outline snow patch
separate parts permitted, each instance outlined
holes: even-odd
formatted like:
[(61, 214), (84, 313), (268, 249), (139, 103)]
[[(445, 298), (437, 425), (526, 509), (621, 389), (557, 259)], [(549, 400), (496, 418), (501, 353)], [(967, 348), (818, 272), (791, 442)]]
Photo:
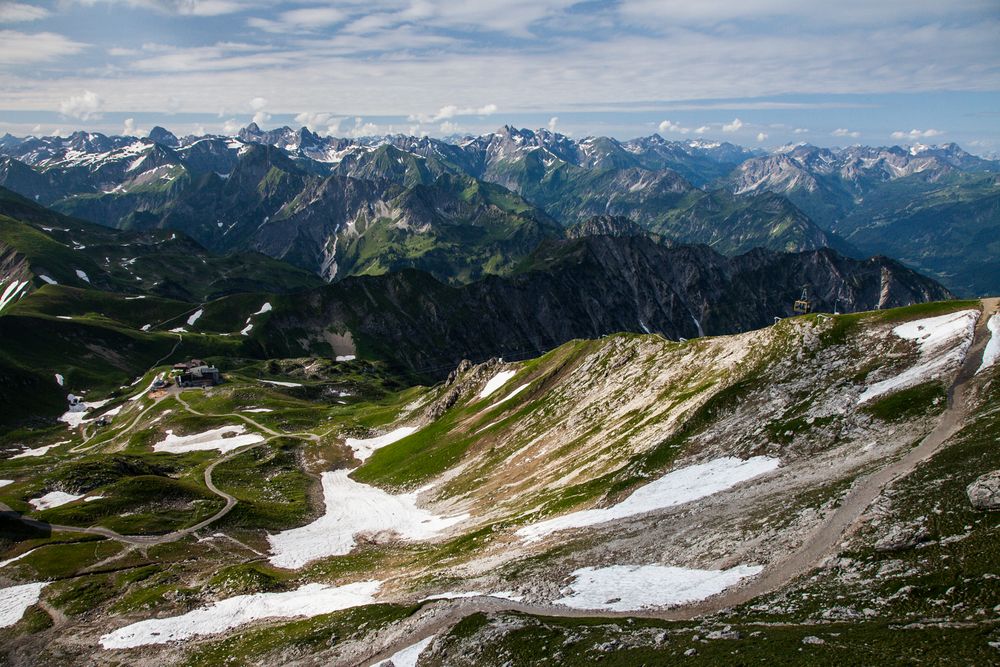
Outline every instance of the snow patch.
[(579, 528), (621, 519), (693, 501), (725, 490), (745, 481), (774, 470), (780, 465), (780, 459), (763, 456), (759, 456), (744, 460), (734, 457), (724, 457), (678, 469), (638, 489), (620, 503), (608, 508), (583, 510), (519, 528), (516, 533), (528, 542), (537, 541), (554, 532), (572, 528)]
[(198, 319), (203, 315), (203, 309), (199, 309), (191, 315), (187, 320), (187, 325), (191, 326), (195, 324)]
[(153, 452), (184, 453), (194, 451), (203, 451), (216, 449), (224, 453), (248, 445), (264, 441), (264, 437), (256, 433), (247, 433), (244, 424), (220, 427), (196, 434), (182, 436), (174, 435), (170, 429), (166, 431), (167, 437), (153, 446)]
[(244, 336), (248, 336), (250, 332), (253, 328), (253, 324), (248, 324), (239, 332)]
[(501, 387), (516, 374), (516, 371), (511, 370), (509, 371), (502, 371), (498, 373), (486, 383), (479, 395), (479, 398), (485, 398), (491, 395)]
[(353, 450), (356, 458), (362, 461), (367, 460), (376, 450), (393, 443), (413, 433), (417, 430), (415, 427), (400, 427), (384, 435), (368, 439), (363, 439), (347, 438), (345, 444)]
[(119, 649), (184, 640), (197, 636), (218, 634), (256, 620), (270, 618), (310, 617), (373, 603), (381, 582), (372, 580), (335, 587), (317, 583), (307, 584), (293, 591), (278, 593), (261, 593), (237, 596), (219, 601), (178, 616), (140, 621), (100, 637), (101, 646), (106, 649)]
[(42, 280), (48, 284), (53, 285), (57, 285), (58, 283), (57, 281), (47, 275), (41, 274), (38, 277)]
[(738, 583), (743, 579), (760, 573), (764, 567), (743, 565), (723, 570), (705, 570), (657, 565), (617, 565), (603, 568), (587, 567), (576, 570), (572, 574), (576, 579), (570, 586), (570, 593), (554, 602), (571, 608), (616, 611), (631, 611), (651, 607), (664, 607), (704, 600)]
[(300, 387), (304, 385), (298, 383), (278, 381), (268, 380), (260, 380), (260, 382), (267, 384), (278, 386), (287, 387)]
[(506, 396), (497, 402), (494, 407), (499, 405), (513, 398), (527, 388), (531, 383), (527, 383), (520, 386), (511, 392)]
[(352, 361), (356, 359), (356, 355), (339, 355), (334, 358), (338, 362), (347, 362)]
[(15, 481), (16, 480), (12, 480), (0, 479), (0, 488), (14, 483)]
[(55, 379), (58, 385), (60, 386), (64, 386), (65, 384), (64, 376), (58, 373), (55, 374)]
[(83, 271), (79, 269), (75, 269), (75, 273), (77, 277), (83, 280), (89, 284), (91, 282), (87, 274)]
[(356, 482), (349, 477), (349, 469), (322, 473), (322, 484), (325, 506), (325, 515), (306, 526), (267, 536), (273, 553), (269, 560), (273, 566), (292, 569), (300, 567), (314, 560), (330, 556), (347, 554), (355, 547), (357, 535), (384, 536), (392, 534), (406, 540), (422, 540), (432, 538), (445, 529), (467, 519), (467, 514), (450, 517), (441, 517), (417, 507), (417, 497), (421, 490), (399, 495), (392, 495), (378, 488)]
[(247, 408), (240, 411), (250, 413), (269, 413), (274, 411), (269, 408)]
[(37, 510), (44, 510), (61, 506), (76, 501), (83, 497), (82, 495), (77, 495), (59, 491), (52, 491), (38, 498), (31, 499), (27, 502)]
[(915, 341), (918, 347), (918, 360), (916, 364), (895, 376), (873, 384), (864, 390), (856, 402), (860, 404), (887, 393), (911, 387), (937, 378), (961, 365), (972, 343), (976, 324), (979, 314), (979, 310), (966, 310), (905, 323), (892, 329), (893, 334), (903, 339)]
[(21, 281), (13, 280), (5, 289), (0, 297), (0, 311), (9, 304), (13, 302), (18, 295), (28, 283), (28, 281)]
[(517, 595), (511, 591), (500, 591), (493, 593), (485, 593), (477, 591), (459, 592), (452, 592), (450, 591), (426, 597), (422, 601), (444, 600), (459, 599), (477, 597), (490, 597), (509, 600), (519, 602), (523, 600), (523, 596)]
[(416, 667), (420, 655), (429, 644), (434, 640), (436, 635), (432, 635), (428, 637), (402, 649), (388, 658), (371, 667)]
[(32, 449), (29, 449), (11, 457), (13, 459), (33, 457), (39, 457), (45, 455), (48, 451), (61, 444), (65, 444), (66, 441), (61, 442)]
[(1000, 355), (1000, 313), (996, 313), (990, 317), (987, 323), (987, 328), (991, 332), (991, 336), (984, 350), (981, 364), (976, 373), (979, 373), (995, 364)]
[(17, 623), (28, 608), (39, 601), (42, 589), (46, 586), (48, 582), (37, 582), (0, 589), (0, 627), (8, 627)]
[(263, 314), (272, 310), (272, 306), (269, 302), (265, 302), (260, 308), (260, 309), (252, 314), (251, 317)]

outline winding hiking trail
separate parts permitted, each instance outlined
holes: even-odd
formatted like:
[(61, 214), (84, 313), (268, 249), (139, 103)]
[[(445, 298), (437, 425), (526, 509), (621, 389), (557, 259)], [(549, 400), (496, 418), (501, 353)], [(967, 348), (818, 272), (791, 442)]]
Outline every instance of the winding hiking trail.
[(840, 544), (861, 525), (863, 514), (889, 484), (908, 475), (921, 463), (932, 457), (944, 443), (962, 428), (969, 411), (969, 383), (981, 363), (984, 349), (990, 337), (986, 324), (991, 315), (998, 312), (1000, 298), (981, 299), (983, 311), (976, 325), (974, 340), (948, 392), (948, 404), (934, 428), (904, 456), (856, 482), (838, 507), (808, 536), (800, 547), (785, 557), (768, 565), (761, 574), (743, 585), (698, 602), (665, 609), (616, 612), (579, 610), (550, 604), (520, 603), (493, 597), (475, 597), (438, 601), (420, 608), (413, 632), (355, 663), (359, 665), (376, 665), (400, 650), (429, 637), (446, 631), (462, 619), (477, 612), (490, 613), (512, 611), (541, 616), (583, 618), (650, 618), (675, 621), (689, 620), (736, 606), (780, 589), (836, 553)]
[[(207, 488), (225, 501), (224, 506), (216, 513), (197, 524), (161, 535), (124, 535), (103, 527), (76, 527), (50, 523), (23, 517), (5, 504), (0, 503), (0, 515), (16, 520), (29, 527), (44, 531), (77, 533), (96, 535), (133, 545), (158, 545), (177, 541), (211, 525), (227, 515), (238, 504), (238, 499), (217, 487), (213, 480), (213, 472), (218, 465), (246, 452), (279, 438), (293, 438), (318, 442), (322, 436), (310, 433), (281, 433), (263, 425), (253, 419), (238, 413), (210, 414), (195, 410), (181, 396), (181, 392), (173, 389), (154, 399), (154, 403), (139, 413), (115, 438), (131, 430), (147, 412), (168, 396), (173, 396), (187, 412), (198, 416), (211, 417), (234, 417), (244, 421), (268, 435), (265, 440), (232, 450), (214, 461), (206, 467), (203, 476), (204, 482)], [(93, 446), (81, 449), (76, 447), (70, 452), (80, 452), (90, 450)]]

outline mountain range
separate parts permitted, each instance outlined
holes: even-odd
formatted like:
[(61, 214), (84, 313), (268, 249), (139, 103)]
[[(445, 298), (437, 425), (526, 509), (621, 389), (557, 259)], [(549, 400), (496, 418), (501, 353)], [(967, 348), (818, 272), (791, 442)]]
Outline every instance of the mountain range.
[(160, 127), (142, 139), (79, 132), (67, 137), (0, 137), (0, 185), (68, 215), (118, 229), (181, 231), (214, 253), (255, 252), (286, 261), (329, 282), (353, 275), (376, 275), (404, 268), (418, 268), (457, 285), (488, 275), (509, 275), (542, 241), (565, 238), (566, 230), (601, 215), (624, 218), (666, 243), (703, 243), (730, 257), (758, 248), (794, 252), (830, 247), (850, 256), (887, 255), (938, 280), (959, 295), (1000, 291), (1000, 205), (1000, 163), (972, 156), (957, 146), (824, 149), (806, 145), (790, 146), (768, 153), (721, 142), (669, 141), (655, 135), (625, 142), (603, 136), (577, 139), (544, 130), (532, 131), (505, 126), (483, 136), (445, 140), (398, 135), (355, 139), (322, 137), (305, 128), (262, 130), (253, 123), (234, 136), (177, 137)]

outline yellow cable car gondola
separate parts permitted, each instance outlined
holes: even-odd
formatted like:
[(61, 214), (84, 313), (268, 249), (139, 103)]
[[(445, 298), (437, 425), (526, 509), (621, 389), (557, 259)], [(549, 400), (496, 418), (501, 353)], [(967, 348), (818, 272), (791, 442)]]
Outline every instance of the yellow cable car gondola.
[(803, 289), (800, 299), (795, 301), (793, 307), (793, 312), (798, 315), (811, 313), (813, 306), (808, 293), (809, 289), (807, 284)]

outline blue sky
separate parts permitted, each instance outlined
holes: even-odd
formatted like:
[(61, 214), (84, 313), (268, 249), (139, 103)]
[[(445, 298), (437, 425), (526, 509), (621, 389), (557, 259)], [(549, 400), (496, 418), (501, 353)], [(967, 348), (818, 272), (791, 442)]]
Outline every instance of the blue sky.
[(1000, 152), (1000, 3), (996, 0), (842, 0), (834, 4), (793, 0), (629, 0), (577, 2), (573, 0), (404, 0), (259, 2), (255, 0), (63, 0), (0, 3), (0, 132), (47, 134), (78, 129), (140, 133), (159, 123), (179, 133), (230, 132), (254, 119), (263, 127), (301, 125), (340, 136), (401, 132), (443, 135), (486, 132), (504, 123), (530, 127), (551, 127), (574, 136), (601, 134), (625, 138), (659, 132), (667, 138), (706, 138), (767, 147), (798, 140), (823, 145), (957, 142), (976, 153)]

